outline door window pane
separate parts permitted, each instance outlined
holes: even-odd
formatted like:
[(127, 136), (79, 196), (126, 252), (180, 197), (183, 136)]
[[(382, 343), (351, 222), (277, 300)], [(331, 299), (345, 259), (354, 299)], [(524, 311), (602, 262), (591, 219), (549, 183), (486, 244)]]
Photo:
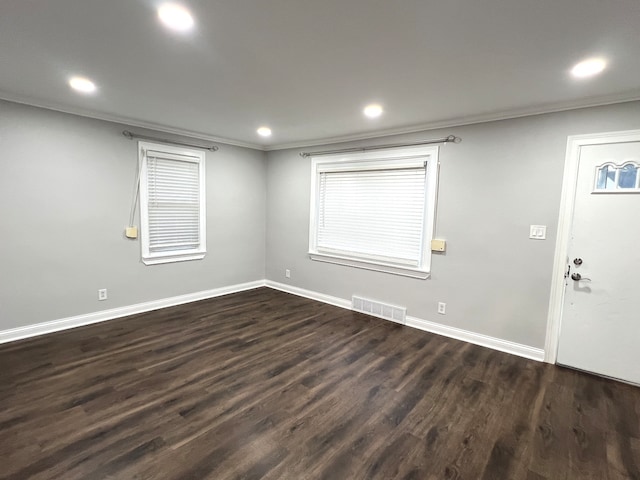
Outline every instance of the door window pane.
[(620, 189), (631, 189), (636, 188), (637, 182), (638, 171), (638, 167), (630, 164), (628, 164), (620, 169), (619, 180), (618, 184)]
[(616, 188), (615, 180), (616, 170), (615, 166), (609, 165), (605, 165), (598, 170), (598, 175), (596, 189), (599, 190), (612, 190)]

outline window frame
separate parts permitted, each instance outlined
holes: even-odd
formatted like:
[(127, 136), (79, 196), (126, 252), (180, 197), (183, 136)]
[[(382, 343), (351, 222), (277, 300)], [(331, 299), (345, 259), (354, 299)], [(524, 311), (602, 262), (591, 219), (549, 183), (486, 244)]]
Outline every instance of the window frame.
[[(640, 193), (640, 163), (633, 160), (628, 160), (623, 163), (617, 164), (611, 161), (608, 161), (596, 166), (592, 192), (594, 194), (635, 194)], [(620, 187), (620, 176), (622, 172), (628, 165), (636, 168), (636, 178), (634, 187)], [(599, 188), (599, 181), (602, 170), (605, 167), (612, 167), (615, 171), (613, 183), (613, 188), (607, 188), (607, 183), (605, 178), (605, 188)]]
[[(420, 146), (399, 147), (363, 152), (317, 156), (311, 156), (311, 182), (309, 236), (309, 245), (308, 256), (312, 260), (422, 279), (429, 278), (431, 273), (431, 241), (434, 236), (436, 212), (439, 166), (439, 145), (424, 145)], [(424, 218), (423, 223), (421, 257), (418, 267), (409, 266), (359, 257), (318, 251), (317, 243), (319, 207), (320, 207), (320, 173), (329, 169), (336, 171), (360, 171), (375, 168), (385, 169), (385, 166), (395, 168), (415, 164), (417, 160), (423, 160), (426, 169)]]
[[(151, 265), (203, 259), (206, 254), (206, 198), (205, 167), (206, 153), (200, 150), (144, 141), (138, 141), (139, 161), (140, 214), (141, 230), (141, 260), (146, 265)], [(197, 248), (181, 250), (175, 250), (159, 252), (153, 252), (150, 248), (149, 215), (149, 198), (148, 165), (147, 150), (167, 154), (171, 156), (178, 156), (185, 157), (184, 161), (191, 161), (198, 164), (199, 212), (199, 244)]]

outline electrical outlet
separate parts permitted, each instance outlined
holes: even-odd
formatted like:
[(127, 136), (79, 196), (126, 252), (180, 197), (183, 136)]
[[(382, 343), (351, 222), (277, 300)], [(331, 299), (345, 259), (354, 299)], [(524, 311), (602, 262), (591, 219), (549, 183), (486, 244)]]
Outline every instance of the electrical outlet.
[(104, 289), (99, 289), (98, 292), (98, 300), (101, 301), (107, 300), (108, 296), (107, 295), (107, 290), (106, 288)]
[(438, 313), (443, 315), (446, 314), (446, 303), (442, 302), (438, 302)]
[(286, 269), (285, 272), (285, 276), (286, 278), (290, 278), (291, 276), (291, 271), (288, 269)]

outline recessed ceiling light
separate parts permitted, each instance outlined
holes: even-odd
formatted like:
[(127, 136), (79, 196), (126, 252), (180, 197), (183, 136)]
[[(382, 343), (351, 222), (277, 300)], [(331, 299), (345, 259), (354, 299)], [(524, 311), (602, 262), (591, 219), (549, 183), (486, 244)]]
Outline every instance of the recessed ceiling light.
[(376, 118), (380, 116), (383, 112), (383, 108), (380, 105), (376, 104), (371, 104), (367, 106), (366, 106), (363, 111), (366, 116), (370, 118)]
[(257, 133), (262, 136), (265, 137), (267, 137), (271, 136), (272, 132), (270, 128), (266, 127), (261, 127), (257, 129)]
[(69, 79), (69, 85), (75, 90), (82, 93), (91, 93), (95, 92), (97, 88), (95, 84), (90, 80), (86, 78), (82, 77), (73, 77)]
[(606, 66), (606, 61), (600, 58), (592, 58), (583, 61), (577, 64), (572, 68), (571, 72), (574, 77), (581, 78), (592, 76), (602, 72)]
[(184, 7), (178, 4), (172, 3), (165, 3), (158, 8), (158, 18), (162, 21), (164, 25), (173, 30), (181, 32), (186, 32), (192, 29), (194, 25), (194, 20), (189, 11)]

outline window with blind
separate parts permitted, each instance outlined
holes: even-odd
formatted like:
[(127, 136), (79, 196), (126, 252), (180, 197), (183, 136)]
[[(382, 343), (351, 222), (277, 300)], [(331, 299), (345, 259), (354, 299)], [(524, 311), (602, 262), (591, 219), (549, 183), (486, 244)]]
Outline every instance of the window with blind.
[(204, 165), (205, 153), (200, 151), (144, 142), (140, 142), (140, 168), (141, 230), (142, 259), (145, 264), (152, 264), (199, 259), (203, 258), (206, 252), (205, 198)]
[(312, 259), (427, 279), (430, 271), (430, 245), (434, 226), (438, 146), (421, 146), (399, 148), (337, 156), (312, 158), (312, 180), (310, 242), (310, 255)]

